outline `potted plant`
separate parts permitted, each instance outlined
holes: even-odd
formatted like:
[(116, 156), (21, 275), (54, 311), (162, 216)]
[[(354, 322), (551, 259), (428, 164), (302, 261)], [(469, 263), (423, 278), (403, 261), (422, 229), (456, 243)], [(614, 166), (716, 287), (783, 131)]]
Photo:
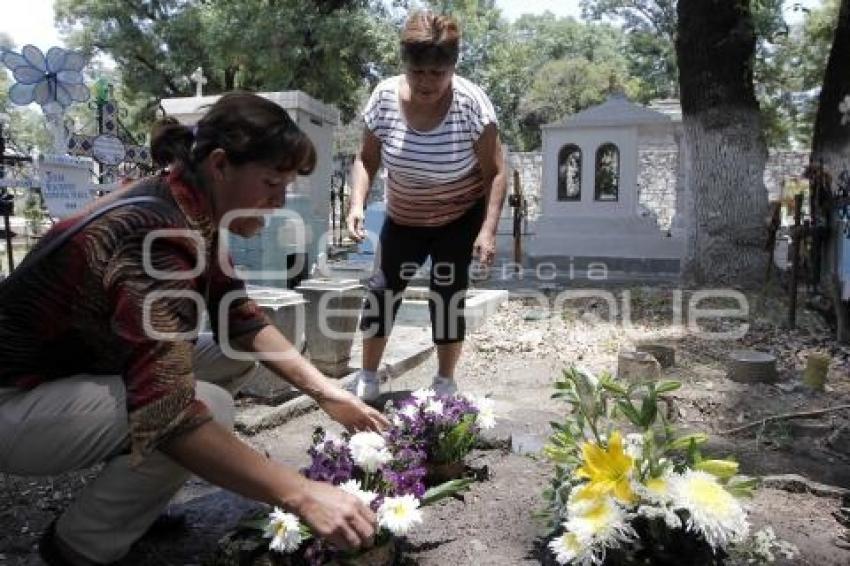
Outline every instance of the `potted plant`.
[(659, 398), (681, 387), (676, 381), (619, 383), (606, 374), (598, 378), (587, 372), (571, 367), (556, 384), (555, 397), (565, 399), (571, 410), (562, 423), (552, 423), (554, 431), (543, 452), (557, 467), (550, 487), (544, 494), (551, 523), (548, 550), (558, 564), (603, 564), (706, 565), (723, 564), (732, 551), (755, 563), (777, 551), (791, 557), (797, 551), (788, 543), (767, 536), (761, 531), (751, 538), (747, 514), (741, 499), (750, 496), (758, 481), (738, 474), (738, 463), (728, 459), (704, 459), (699, 447), (708, 440), (705, 434), (678, 435), (659, 409)]
[(432, 389), (421, 389), (412, 393), (410, 397), (390, 407), (389, 412), (393, 426), (388, 435), (388, 443), (395, 454), (403, 454), (420, 462), (425, 470), (425, 484), (435, 485), (448, 480), (462, 477), (466, 471), (465, 458), (473, 448), (480, 435), (481, 430), (495, 427), (495, 420), (492, 400), (484, 397), (472, 398), (462, 395), (437, 395)]

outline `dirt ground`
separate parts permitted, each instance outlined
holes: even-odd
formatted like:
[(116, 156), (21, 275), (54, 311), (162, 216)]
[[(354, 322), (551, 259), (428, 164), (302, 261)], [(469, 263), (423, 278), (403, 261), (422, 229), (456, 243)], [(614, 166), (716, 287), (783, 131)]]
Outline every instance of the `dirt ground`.
[[(632, 325), (610, 320), (604, 301), (592, 298), (571, 302), (563, 311), (551, 312), (526, 300), (512, 299), (470, 338), (457, 375), (463, 390), (492, 395), (500, 422), (490, 438), (490, 449), (475, 451), (472, 464), (488, 466), (492, 479), (474, 485), (462, 500), (448, 500), (426, 509), (426, 523), (406, 540), (402, 564), (512, 565), (541, 563), (537, 550), (547, 528), (533, 516), (542, 506), (541, 492), (551, 473), (550, 465), (533, 454), (548, 434), (548, 421), (564, 419), (564, 405), (550, 399), (551, 385), (563, 367), (576, 362), (595, 371), (615, 370), (617, 351), (649, 338), (675, 346), (678, 363), (663, 374), (684, 381), (685, 387), (675, 393), (675, 411), (680, 427), (713, 433), (710, 451), (720, 455), (733, 454), (741, 460), (743, 473), (763, 475), (798, 474), (821, 484), (850, 488), (850, 416), (846, 410), (811, 419), (785, 421), (730, 435), (719, 432), (775, 414), (816, 409), (850, 403), (850, 350), (836, 346), (823, 322), (814, 314), (801, 310), (797, 331), (783, 330), (784, 303), (776, 298), (760, 304), (753, 298), (749, 330), (740, 340), (712, 340), (671, 327), (673, 290), (631, 288)], [(171, 512), (185, 515), (189, 528), (163, 536), (143, 538), (121, 564), (136, 566), (201, 564), (215, 552), (217, 541), (247, 513), (258, 506), (194, 479), (171, 505)], [(834, 492), (815, 490), (822, 495), (772, 487), (760, 489), (749, 504), (752, 526), (772, 525), (779, 537), (797, 544), (802, 554), (792, 564), (842, 565), (850, 563), (850, 553), (831, 542), (842, 529), (832, 515), (841, 504)], [(35, 547), (39, 534), (96, 470), (45, 478), (0, 477), (0, 564), (39, 564)], [(314, 412), (245, 440), (275, 458), (299, 467), (307, 462), (305, 451), (313, 428), (318, 425), (334, 428), (321, 413)], [(777, 354), (780, 380), (775, 384), (743, 385), (724, 377), (728, 352), (741, 347), (762, 350)], [(808, 352), (824, 351), (832, 356), (827, 392), (810, 394), (798, 381)], [(426, 386), (436, 369), (433, 358), (390, 384), (395, 392)], [(741, 323), (728, 321), (705, 327), (714, 330)], [(623, 289), (611, 290), (620, 302)]]

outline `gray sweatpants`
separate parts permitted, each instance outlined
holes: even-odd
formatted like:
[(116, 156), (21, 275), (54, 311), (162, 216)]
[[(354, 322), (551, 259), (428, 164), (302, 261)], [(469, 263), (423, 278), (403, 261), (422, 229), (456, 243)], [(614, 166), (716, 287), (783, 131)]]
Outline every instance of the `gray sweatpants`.
[[(93, 466), (101, 461), (106, 463), (101, 473), (83, 489), (57, 522), (57, 533), (62, 541), (84, 557), (97, 562), (113, 562), (125, 555), (135, 541), (141, 537), (191, 474), (160, 452), (153, 453), (138, 465), (130, 468), (128, 419), (125, 402), (126, 392), (122, 377), (82, 374), (40, 385), (32, 390), (0, 389), (0, 472), (21, 475), (52, 475)], [(198, 341), (193, 359), (196, 379), (196, 397), (204, 402), (217, 422), (232, 429), (234, 417), (233, 394), (254, 375), (256, 366), (254, 362), (235, 361), (225, 357), (209, 335), (202, 335)]]

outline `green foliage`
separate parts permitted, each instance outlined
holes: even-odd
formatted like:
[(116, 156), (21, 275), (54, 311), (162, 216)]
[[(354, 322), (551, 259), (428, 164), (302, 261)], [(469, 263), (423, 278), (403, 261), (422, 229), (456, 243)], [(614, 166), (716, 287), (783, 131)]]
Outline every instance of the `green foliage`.
[(839, 2), (835, 0), (824, 0), (822, 6), (807, 12), (801, 25), (790, 28), (786, 34), (778, 34), (770, 45), (760, 46), (755, 67), (755, 82), (760, 104), (765, 118), (765, 131), (769, 145), (806, 147), (810, 145), (818, 100), (817, 94), (821, 85), (837, 19)]
[(309, 0), (211, 0), (200, 3), (181, 0), (164, 0), (116, 3), (109, 0), (57, 0), (56, 15), (71, 45), (90, 53), (106, 53), (116, 61), (129, 99), (144, 106), (144, 119), (151, 120), (159, 98), (190, 95), (195, 89), (188, 77), (199, 66), (208, 78), (205, 92), (214, 93), (240, 88), (258, 91), (300, 89), (317, 98), (338, 106), (347, 118), (353, 115), (366, 79), (375, 80), (394, 62), (397, 49), (387, 50), (390, 41), (396, 42), (396, 33), (381, 15), (384, 8), (376, 1), (371, 12), (367, 0), (316, 2)]
[(45, 212), (42, 207), (41, 200), (34, 190), (27, 190), (26, 193), (22, 214), (26, 221), (30, 234), (38, 235), (40, 231), (42, 223), (46, 217)]
[[(115, 60), (119, 72), (108, 80), (118, 86), (119, 102), (130, 112), (126, 120), (138, 139), (146, 132), (161, 97), (192, 95), (195, 87), (188, 77), (199, 66), (209, 81), (204, 92), (216, 93), (239, 88), (256, 91), (299, 89), (342, 110), (343, 121), (352, 123), (349, 141), (339, 148), (349, 150), (359, 142), (358, 112), (375, 82), (399, 71), (398, 32), (410, 10), (420, 5), (456, 16), (462, 27), (463, 41), (458, 73), (483, 86), (496, 107), (503, 139), (512, 149), (525, 151), (539, 148), (541, 126), (602, 101), (611, 90), (622, 90), (639, 102), (678, 95), (678, 72), (673, 44), (677, 29), (676, 0), (581, 0), (586, 23), (548, 13), (522, 16), (511, 25), (504, 20), (495, 0), (394, 0), (344, 0), (332, 1), (294, 0), (144, 0), (118, 3), (111, 0), (56, 0), (56, 17), (70, 44), (90, 54), (105, 53)], [(791, 9), (787, 0), (758, 0), (753, 3), (753, 20), (760, 41), (754, 70), (767, 140), (770, 146), (802, 145), (810, 139), (816, 88), (820, 85), (837, 13), (837, 0), (825, 0), (824, 6), (808, 14), (804, 25), (792, 30), (784, 23), (783, 10)], [(0, 76), (0, 111), (7, 95)], [(108, 72), (97, 68), (94, 77)]]
[(589, 20), (607, 20), (620, 21), (627, 38), (627, 51), (630, 75), (641, 78), (637, 99), (646, 102), (653, 98), (664, 98), (678, 96), (678, 73), (673, 41), (677, 30), (676, 0), (581, 0), (583, 16)]
[(441, 432), (437, 440), (432, 457), (432, 462), (435, 464), (459, 462), (471, 451), (475, 444), (476, 436), (472, 431), (476, 419), (475, 415), (468, 415), (463, 418), (461, 422), (445, 432)]
[(464, 478), (447, 481), (427, 490), (423, 495), (420, 504), (423, 507), (430, 505), (440, 500), (454, 495), (468, 489), (471, 484), (475, 481), (473, 478)]
[[(608, 24), (585, 24), (570, 18), (557, 18), (549, 13), (537, 16), (522, 16), (513, 25), (513, 40), (504, 46), (504, 50), (496, 54), (488, 91), (502, 106), (502, 128), (512, 145), (521, 151), (540, 148), (540, 125), (562, 119), (591, 105), (602, 101), (611, 90), (626, 90), (631, 96), (639, 92), (638, 81), (628, 72), (628, 59), (624, 56), (626, 43), (624, 34)], [(506, 85), (511, 85), (506, 93)]]
[[(805, 146), (810, 142), (816, 102), (814, 93), (821, 83), (837, 14), (838, 0), (824, 0), (824, 6), (807, 13), (803, 27), (791, 28), (785, 21), (784, 12), (800, 8), (787, 0), (753, 0), (752, 5), (753, 23), (758, 40), (753, 72), (756, 91), (763, 119), (764, 134), (769, 147)], [(642, 101), (678, 95), (678, 71), (673, 44), (677, 30), (677, 0), (582, 0), (583, 15), (590, 20), (605, 20), (620, 21), (628, 39), (629, 74), (640, 79), (634, 83), (637, 90), (635, 98)]]

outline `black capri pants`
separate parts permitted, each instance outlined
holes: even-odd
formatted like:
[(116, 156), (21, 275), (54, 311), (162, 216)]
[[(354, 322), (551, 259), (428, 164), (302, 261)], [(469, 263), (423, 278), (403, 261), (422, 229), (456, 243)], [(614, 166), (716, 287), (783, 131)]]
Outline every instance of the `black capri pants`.
[(388, 337), (402, 301), (403, 292), (415, 274), (430, 255), (431, 261), (429, 292), (429, 309), (434, 343), (438, 345), (462, 341), (465, 336), (464, 306), (474, 243), (483, 223), (485, 208), (484, 200), (480, 199), (463, 216), (443, 226), (431, 227), (404, 226), (395, 222), (388, 216), (385, 220), (379, 238), (377, 268), (369, 280), (360, 325), (365, 337)]

